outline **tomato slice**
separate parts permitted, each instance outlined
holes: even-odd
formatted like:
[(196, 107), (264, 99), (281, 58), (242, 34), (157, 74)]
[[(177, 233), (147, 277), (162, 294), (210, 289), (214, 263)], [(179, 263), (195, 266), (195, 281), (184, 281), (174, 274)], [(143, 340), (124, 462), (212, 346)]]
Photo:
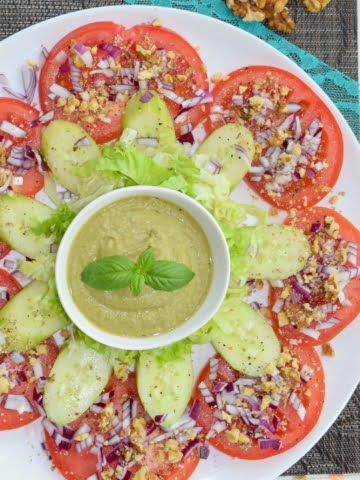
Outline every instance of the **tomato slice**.
[[(34, 393), (36, 385), (36, 380), (34, 376), (33, 368), (30, 362), (30, 358), (36, 356), (25, 353), (23, 353), (24, 361), (16, 363), (11, 354), (0, 355), (0, 364), (5, 365), (7, 374), (5, 375), (11, 380), (15, 380), (17, 383), (8, 393), (12, 395), (20, 395), (25, 396), (30, 403), (33, 409), (33, 413), (20, 413), (16, 410), (5, 409), (6, 394), (0, 404), (0, 430), (7, 430), (19, 428), (30, 423), (39, 417), (37, 405), (34, 399)], [(36, 355), (40, 360), (44, 377), (47, 377), (58, 354), (58, 348), (53, 340), (49, 339), (44, 344), (46, 350)]]
[[(21, 284), (16, 280), (17, 279), (5, 270), (1, 269), (0, 270), (0, 286), (2, 287), (6, 287), (8, 295), (8, 297), (9, 298), (0, 300), (0, 309), (6, 304), (8, 300), (21, 290), (22, 288)], [(11, 250), (10, 249), (5, 243), (5, 249), (9, 248), (9, 252)]]
[[(85, 480), (96, 472), (98, 456), (87, 449), (80, 453), (76, 450), (75, 441), (69, 450), (59, 450), (53, 438), (46, 432), (46, 444), (52, 460), (62, 475), (68, 480)], [(143, 465), (147, 467), (148, 471), (158, 475), (159, 480), (184, 480), (188, 479), (195, 469), (199, 461), (199, 455), (193, 451), (185, 460), (180, 463), (175, 464), (163, 463), (156, 457), (156, 449), (155, 445), (150, 445), (146, 447), (145, 455), (140, 464), (138, 463), (129, 468), (133, 474)], [(105, 390), (113, 395), (111, 398), (115, 411), (122, 412), (124, 402), (129, 398), (138, 402), (137, 413), (137, 418), (146, 417), (145, 412), (139, 400), (136, 384), (135, 375), (132, 373), (126, 381), (120, 381), (113, 376)], [(99, 429), (99, 415), (90, 409), (68, 426), (75, 431), (85, 422), (91, 429), (92, 434), (96, 434), (112, 437), (114, 434), (105, 433)], [(114, 450), (114, 446), (104, 446), (101, 451), (105, 457)], [(104, 468), (105, 471), (111, 468), (115, 469), (117, 463), (119, 463), (119, 456)], [(157, 428), (151, 435), (159, 435)]]
[[(208, 81), (205, 67), (197, 51), (181, 36), (175, 32), (160, 26), (142, 24), (135, 26), (128, 30), (125, 37), (125, 41), (127, 45), (127, 52), (131, 52), (132, 56), (140, 61), (144, 61), (144, 56), (141, 52), (145, 53), (154, 46), (159, 50), (166, 52), (167, 74), (163, 75), (161, 80), (170, 82), (172, 87), (171, 92), (185, 99), (193, 98), (195, 94), (198, 90), (208, 90)], [(183, 121), (174, 123), (177, 135), (181, 137), (181, 126), (188, 122), (195, 126), (203, 114), (204, 106), (199, 105), (188, 110), (186, 117)], [(174, 119), (179, 114), (183, 107), (174, 101), (165, 96), (163, 96)], [(158, 90), (158, 86), (157, 82), (150, 82), (150, 87)], [(142, 51), (139, 46), (143, 47)]]
[[(39, 84), (39, 90), (41, 107), (45, 112), (55, 110), (55, 118), (61, 118), (80, 123), (93, 137), (97, 143), (105, 143), (120, 136), (120, 121), (123, 111), (124, 103), (112, 101), (104, 97), (101, 111), (106, 113), (106, 121), (101, 121), (98, 115), (93, 115), (96, 111), (95, 101), (98, 102), (101, 91), (104, 87), (104, 75), (89, 75), (90, 71), (97, 69), (96, 63), (106, 55), (98, 46), (105, 45), (118, 49), (121, 44), (121, 39), (125, 28), (112, 22), (95, 22), (76, 29), (66, 35), (52, 48), (40, 73)], [(92, 68), (79, 68), (75, 76), (84, 71), (86, 78), (82, 86), (84, 90), (91, 89), (92, 99), (94, 99), (94, 105), (85, 111), (76, 108), (72, 113), (71, 108), (67, 111), (57, 103), (58, 99), (51, 98), (51, 86), (56, 83), (69, 90), (72, 94), (72, 98), (78, 100), (78, 107), (83, 98), (76, 93), (79, 88), (75, 91), (69, 68), (63, 67), (69, 65), (71, 46), (77, 43), (98, 51), (93, 54), (93, 63)], [(112, 78), (108, 78), (108, 83), (115, 83)], [(99, 82), (97, 86), (95, 80)]]
[[(349, 281), (344, 289), (345, 297), (351, 302), (351, 306), (343, 306), (337, 300), (336, 304), (338, 308), (335, 312), (327, 314), (326, 318), (321, 321), (325, 322), (334, 317), (341, 322), (329, 328), (319, 330), (320, 336), (316, 339), (302, 333), (292, 325), (286, 325), (279, 328), (278, 315), (272, 311), (274, 323), (274, 327), (280, 336), (286, 341), (293, 340), (297, 340), (304, 344), (311, 345), (319, 345), (327, 342), (331, 340), (356, 318), (360, 311), (360, 277), (358, 276)], [(333, 217), (335, 221), (340, 227), (339, 234), (339, 238), (346, 241), (355, 243), (360, 252), (360, 233), (358, 229), (345, 218), (335, 211), (324, 207), (314, 207), (304, 211), (297, 211), (296, 219), (286, 218), (285, 224), (291, 224), (303, 230), (305, 234), (310, 235), (312, 226), (318, 222), (323, 223), (325, 217)], [(270, 307), (271, 309), (281, 293), (281, 289), (271, 287), (270, 294)], [(312, 328), (316, 326), (315, 321), (308, 326)], [(347, 263), (345, 268), (353, 267)], [(357, 261), (357, 268), (360, 264), (359, 259)]]
[(11, 248), (9, 245), (1, 241), (0, 242), (0, 259), (1, 259), (7, 255), (10, 252)]
[[(13, 172), (14, 176), (22, 177), (22, 185), (11, 184), (11, 189), (26, 196), (34, 197), (38, 191), (42, 189), (44, 184), (44, 179), (42, 174), (37, 170), (34, 156), (30, 149), (38, 149), (40, 144), (40, 137), (42, 126), (36, 123), (39, 117), (38, 110), (16, 99), (0, 98), (0, 122), (5, 121), (9, 122), (25, 131), (25, 134), (20, 138), (0, 130), (3, 147), (3, 159), (8, 159), (12, 151), (13, 147), (21, 147), (29, 149), (32, 166), (26, 170), (23, 168), (20, 174), (17, 166), (6, 163), (6, 170)], [(10, 145), (6, 146), (9, 141)]]
[[(272, 205), (285, 210), (310, 207), (319, 202), (328, 192), (328, 187), (333, 187), (339, 175), (343, 159), (343, 141), (340, 129), (332, 113), (319, 97), (301, 80), (294, 75), (281, 69), (265, 66), (250, 66), (232, 72), (213, 89), (214, 105), (223, 107), (225, 113), (209, 115), (213, 106), (209, 106), (207, 113), (207, 130), (211, 131), (224, 123), (239, 121), (249, 128), (253, 133), (256, 141), (260, 146), (252, 165), (259, 168), (258, 172), (248, 173), (245, 179), (246, 183), (265, 200)], [(319, 120), (322, 126), (314, 124), (314, 131), (310, 137), (320, 136), (321, 140), (316, 153), (312, 155), (310, 147), (305, 147), (304, 136), (314, 120)], [(291, 114), (293, 119), (289, 126), (280, 126)], [(301, 133), (296, 134), (296, 118), (300, 121)], [(311, 142), (320, 140), (312, 138)], [(279, 130), (284, 130), (280, 135)]]
[[(230, 442), (224, 431), (210, 438), (210, 442), (215, 448), (232, 457), (250, 460), (256, 460), (274, 456), (291, 448), (302, 440), (314, 427), (320, 415), (323, 406), (325, 389), (323, 369), (318, 355), (312, 347), (291, 348), (291, 355), (299, 361), (300, 366), (306, 365), (313, 370), (312, 378), (301, 386), (301, 393), (297, 390), (298, 397), (307, 411), (303, 422), (291, 404), (281, 401), (279, 406), (273, 410), (279, 422), (276, 433), (268, 433), (267, 437), (271, 439), (280, 439), (282, 446), (277, 450), (271, 448), (265, 449), (260, 449), (257, 440), (249, 435), (251, 443), (247, 449), (242, 448), (239, 444)], [(195, 397), (200, 403), (201, 413), (197, 423), (209, 432), (214, 424), (218, 419), (216, 406), (209, 406), (200, 392), (199, 388), (196, 388)], [(217, 378), (218, 382), (232, 382), (239, 378), (239, 373), (235, 372), (224, 359), (219, 356), (219, 363)], [(199, 376), (198, 383), (204, 382), (211, 392), (215, 381), (209, 380), (210, 368), (209, 362)], [(240, 417), (236, 424), (239, 429), (248, 428)]]

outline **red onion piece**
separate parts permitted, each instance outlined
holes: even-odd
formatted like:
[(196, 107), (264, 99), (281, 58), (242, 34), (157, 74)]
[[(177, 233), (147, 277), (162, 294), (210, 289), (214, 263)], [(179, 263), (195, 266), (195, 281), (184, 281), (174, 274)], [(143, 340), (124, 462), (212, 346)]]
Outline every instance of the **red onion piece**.
[(314, 329), (310, 328), (303, 328), (299, 331), (302, 333), (310, 337), (315, 339), (316, 341), (320, 336), (320, 332)]
[(120, 48), (109, 43), (102, 43), (104, 44), (100, 44), (99, 47), (101, 49), (107, 53), (112, 57), (114, 58), (120, 54)]
[(312, 377), (314, 372), (312, 368), (305, 364), (304, 364), (301, 369), (300, 373), (301, 379), (305, 382), (306, 382), (310, 381)]
[(157, 138), (153, 137), (138, 137), (136, 140), (138, 144), (146, 146), (155, 147), (157, 147), (159, 143)]
[(74, 145), (75, 148), (82, 147), (86, 147), (90, 146), (90, 141), (88, 137), (87, 136), (83, 136), (85, 137), (82, 137), (75, 142)]
[(290, 396), (288, 402), (293, 406), (301, 420), (304, 420), (306, 415), (306, 410), (300, 399), (297, 394), (293, 391)]
[(12, 352), (10, 355), (11, 360), (15, 363), (18, 364), (24, 362), (26, 360), (24, 356), (21, 353), (17, 352)]
[(18, 412), (19, 414), (26, 413), (33, 413), (33, 408), (27, 398), (23, 395), (21, 395), (7, 394), (6, 399), (4, 404), (4, 408), (10, 410), (14, 410)]
[(166, 420), (167, 416), (167, 414), (159, 414), (161, 415), (157, 415), (154, 417), (154, 421), (158, 424), (161, 424), (162, 423)]
[(71, 92), (67, 89), (55, 83), (50, 86), (50, 91), (55, 94), (55, 95), (65, 99), (69, 98), (71, 96)]
[(74, 50), (77, 52), (84, 63), (88, 68), (92, 66), (93, 62), (93, 58), (89, 49), (84, 45), (80, 43), (78, 43), (74, 46)]
[(195, 439), (190, 441), (186, 447), (182, 450), (183, 455), (183, 459), (187, 458), (190, 454), (194, 448), (195, 448), (200, 444), (200, 440), (195, 438)]
[(204, 460), (205, 460), (209, 457), (210, 453), (210, 449), (206, 446), (205, 445), (201, 445), (199, 448), (199, 457)]
[(22, 138), (26, 136), (26, 131), (10, 122), (6, 121), (8, 120), (3, 120), (0, 125), (0, 130), (16, 138)]
[(201, 408), (200, 401), (197, 399), (195, 399), (189, 413), (189, 415), (193, 420), (197, 421), (199, 417), (201, 412)]
[(151, 92), (148, 91), (146, 92), (141, 96), (140, 101), (143, 103), (147, 103), (152, 99), (153, 95)]
[(281, 440), (279, 439), (271, 439), (261, 438), (259, 439), (258, 440), (258, 444), (261, 450), (262, 449), (270, 449), (279, 450), (281, 447)]
[(46, 123), (50, 121), (54, 118), (54, 110), (50, 110), (39, 117), (40, 124), (41, 123)]

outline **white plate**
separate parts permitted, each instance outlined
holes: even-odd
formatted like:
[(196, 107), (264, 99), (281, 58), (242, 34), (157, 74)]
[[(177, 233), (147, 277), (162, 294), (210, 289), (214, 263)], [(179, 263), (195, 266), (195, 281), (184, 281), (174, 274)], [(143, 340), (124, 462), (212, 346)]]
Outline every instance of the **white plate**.
[[(344, 138), (344, 165), (334, 192), (345, 191), (346, 195), (339, 205), (341, 211), (355, 224), (360, 225), (360, 195), (359, 182), (360, 176), (359, 147), (354, 135), (342, 116), (327, 96), (299, 67), (275, 49), (253, 36), (235, 27), (205, 16), (183, 11), (158, 7), (130, 6), (120, 6), (85, 10), (58, 17), (33, 26), (1, 42), (0, 47), (0, 71), (8, 75), (13, 86), (20, 86), (20, 66), (29, 58), (37, 59), (42, 44), (49, 48), (66, 33), (89, 22), (109, 20), (128, 26), (161, 18), (166, 26), (180, 33), (195, 46), (201, 46), (200, 53), (209, 71), (209, 76), (218, 71), (225, 73), (246, 65), (265, 64), (283, 68), (299, 76), (325, 101), (339, 122)], [(227, 479), (262, 480), (274, 479), (301, 458), (322, 436), (331, 425), (344, 407), (358, 383), (360, 368), (360, 321), (355, 321), (332, 342), (337, 356), (333, 359), (322, 357), (326, 375), (326, 397), (323, 412), (315, 429), (301, 442), (289, 451), (268, 459), (254, 462), (234, 460), (212, 450), (209, 460), (202, 462), (193, 476), (193, 480), (223, 480)], [(38, 425), (34, 424), (19, 430), (0, 433), (0, 478), (6, 480), (53, 480), (61, 478), (57, 472), (51, 470), (45, 453), (41, 451)], [(211, 347), (201, 347), (194, 357), (197, 371), (204, 365)], [(236, 198), (241, 194), (242, 202), (250, 198), (245, 186), (236, 188)]]

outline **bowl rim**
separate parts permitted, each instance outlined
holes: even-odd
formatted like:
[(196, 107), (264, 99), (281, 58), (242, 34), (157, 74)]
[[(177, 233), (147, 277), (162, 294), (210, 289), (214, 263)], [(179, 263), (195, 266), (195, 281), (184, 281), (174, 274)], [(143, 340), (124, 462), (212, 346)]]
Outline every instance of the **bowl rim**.
[[(166, 188), (150, 186), (133, 186), (114, 190), (98, 197), (81, 210), (71, 223), (60, 243), (56, 258), (55, 271), (56, 285), (60, 301), (65, 311), (71, 320), (80, 330), (93, 339), (110, 347), (128, 350), (143, 350), (156, 348), (168, 345), (186, 338), (207, 323), (219, 309), (226, 295), (230, 279), (230, 253), (223, 232), (213, 216), (202, 205), (192, 198), (180, 192)], [(179, 206), (195, 219), (204, 232), (209, 242), (214, 263), (213, 275), (208, 293), (204, 301), (191, 317), (174, 329), (162, 334), (146, 337), (127, 337), (116, 335), (101, 329), (87, 319), (77, 306), (72, 297), (67, 280), (67, 269), (69, 252), (74, 238), (84, 224), (97, 212), (108, 205), (122, 199), (129, 198), (136, 196), (145, 196), (156, 197)], [(209, 228), (213, 231), (213, 236), (205, 232)]]

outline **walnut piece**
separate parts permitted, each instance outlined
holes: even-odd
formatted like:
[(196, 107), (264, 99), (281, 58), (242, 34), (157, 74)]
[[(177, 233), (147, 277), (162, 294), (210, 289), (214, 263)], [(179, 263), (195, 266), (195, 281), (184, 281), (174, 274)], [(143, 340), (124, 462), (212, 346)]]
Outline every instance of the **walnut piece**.
[[(291, 33), (295, 28), (295, 22), (291, 17), (287, 8), (288, 0), (225, 0), (226, 4), (230, 8), (234, 15), (241, 17), (245, 21), (254, 21), (259, 22), (266, 21), (269, 27), (283, 33)], [(310, 12), (317, 13), (327, 6), (330, 0), (302, 0), (303, 4)]]

